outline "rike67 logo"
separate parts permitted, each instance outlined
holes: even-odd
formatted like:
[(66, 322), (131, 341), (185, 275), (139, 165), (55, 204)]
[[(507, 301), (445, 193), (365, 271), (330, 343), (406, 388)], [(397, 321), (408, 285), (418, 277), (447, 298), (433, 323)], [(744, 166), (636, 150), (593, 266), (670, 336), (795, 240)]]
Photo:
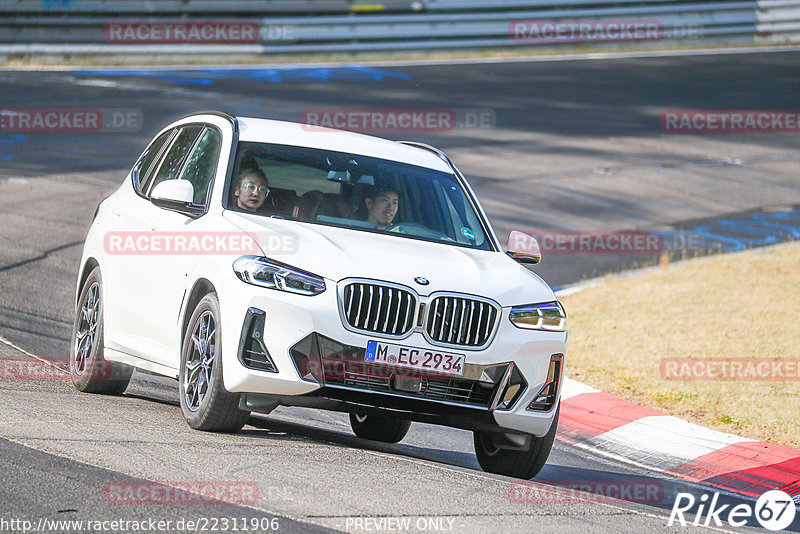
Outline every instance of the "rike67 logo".
[[(790, 526), (794, 520), (796, 515), (795, 503), (790, 495), (780, 490), (771, 490), (761, 495), (753, 507), (749, 504), (738, 504), (732, 507), (728, 504), (719, 504), (720, 494), (714, 492), (713, 497), (704, 492), (697, 500), (691, 493), (678, 493), (668, 521), (667, 526), (672, 526), (676, 520), (682, 526), (689, 524), (696, 526), (702, 525), (706, 527), (713, 525), (722, 528), (724, 521), (733, 527), (742, 527), (752, 523), (753, 518), (764, 528), (771, 531), (783, 530)], [(694, 522), (688, 523), (684, 515), (689, 513), (694, 513), (695, 517)]]

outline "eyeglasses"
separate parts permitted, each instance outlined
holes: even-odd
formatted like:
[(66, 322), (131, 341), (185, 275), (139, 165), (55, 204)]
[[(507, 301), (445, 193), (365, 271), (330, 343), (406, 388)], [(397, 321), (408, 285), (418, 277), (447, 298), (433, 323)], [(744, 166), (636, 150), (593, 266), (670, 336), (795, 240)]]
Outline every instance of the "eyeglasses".
[(265, 186), (260, 186), (260, 187), (255, 184), (251, 183), (245, 183), (240, 185), (240, 189), (250, 192), (256, 191), (261, 194), (267, 195), (271, 189)]

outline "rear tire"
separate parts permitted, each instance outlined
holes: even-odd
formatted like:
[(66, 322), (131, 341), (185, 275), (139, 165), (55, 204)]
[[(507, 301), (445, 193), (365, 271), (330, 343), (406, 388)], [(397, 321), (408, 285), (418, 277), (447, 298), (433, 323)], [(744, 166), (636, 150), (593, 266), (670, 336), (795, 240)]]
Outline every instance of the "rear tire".
[(411, 421), (402, 419), (393, 418), (389, 418), (373, 415), (359, 415), (350, 413), (350, 422), (354, 433), (359, 437), (366, 439), (388, 443), (398, 443), (405, 437), (410, 427)]
[(80, 392), (104, 394), (121, 394), (127, 388), (134, 368), (127, 365), (105, 360), (103, 353), (104, 349), (104, 327), (102, 279), (99, 267), (95, 267), (83, 285), (79, 295), (72, 335), (69, 365), (71, 378), (74, 385)]
[(180, 403), (184, 418), (191, 428), (204, 431), (232, 433), (238, 432), (248, 420), (250, 412), (239, 409), (240, 395), (231, 393), (224, 388), (221, 347), (220, 316), (218, 297), (214, 294), (209, 292), (197, 305), (189, 321), (182, 345), (180, 373), (179, 377)]
[(550, 454), (557, 430), (560, 406), (556, 412), (551, 428), (546, 435), (542, 437), (530, 436), (528, 447), (524, 450), (516, 450), (500, 449), (493, 444), (491, 432), (474, 431), (474, 443), (476, 455), (481, 468), (486, 472), (524, 479), (530, 479), (536, 476), (544, 466)]

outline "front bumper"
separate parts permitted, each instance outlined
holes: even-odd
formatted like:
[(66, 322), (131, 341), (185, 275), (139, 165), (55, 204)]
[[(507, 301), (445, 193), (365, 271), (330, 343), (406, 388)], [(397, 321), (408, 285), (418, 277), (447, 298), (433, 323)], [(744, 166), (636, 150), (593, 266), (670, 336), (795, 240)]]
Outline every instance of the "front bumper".
[[(566, 333), (520, 330), (508, 321), (508, 308), (503, 308), (495, 338), (487, 347), (477, 351), (467, 347), (447, 350), (466, 354), (464, 377), (455, 378), (429, 374), (421, 375), (404, 370), (365, 362), (364, 354), (368, 340), (381, 340), (381, 335), (355, 332), (344, 327), (338, 312), (337, 292), (334, 287), (317, 296), (310, 297), (248, 286), (237, 280), (222, 290), (221, 313), (225, 319), (223, 360), (225, 388), (252, 400), (254, 412), (258, 405), (269, 406), (271, 399), (282, 405), (314, 406), (345, 411), (390, 410), (405, 418), (465, 428), (486, 428), (491, 426), (543, 436), (550, 428), (558, 402), (557, 393), (547, 410), (530, 410), (529, 406), (546, 385), (553, 355), (565, 355)], [(263, 328), (258, 345), (267, 352), (272, 365), (256, 365), (241, 354), (248, 349), (245, 338)], [(391, 343), (435, 349), (419, 332), (413, 332), (403, 339), (385, 340)], [(262, 318), (254, 330), (250, 324), (254, 315)], [(559, 391), (563, 377), (561, 372), (556, 385)]]

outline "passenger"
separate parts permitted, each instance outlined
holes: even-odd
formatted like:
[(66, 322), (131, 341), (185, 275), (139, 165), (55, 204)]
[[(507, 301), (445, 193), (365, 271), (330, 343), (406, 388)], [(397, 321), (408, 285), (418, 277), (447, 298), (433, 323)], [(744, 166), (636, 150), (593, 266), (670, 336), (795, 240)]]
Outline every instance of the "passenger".
[(247, 167), (240, 171), (238, 180), (234, 195), (237, 199), (237, 206), (248, 211), (257, 211), (264, 203), (269, 192), (268, 182), (266, 176), (259, 168)]
[(367, 221), (376, 225), (379, 230), (383, 230), (390, 226), (397, 213), (399, 206), (399, 197), (397, 192), (389, 188), (373, 190), (365, 199), (365, 203), (367, 208)]

